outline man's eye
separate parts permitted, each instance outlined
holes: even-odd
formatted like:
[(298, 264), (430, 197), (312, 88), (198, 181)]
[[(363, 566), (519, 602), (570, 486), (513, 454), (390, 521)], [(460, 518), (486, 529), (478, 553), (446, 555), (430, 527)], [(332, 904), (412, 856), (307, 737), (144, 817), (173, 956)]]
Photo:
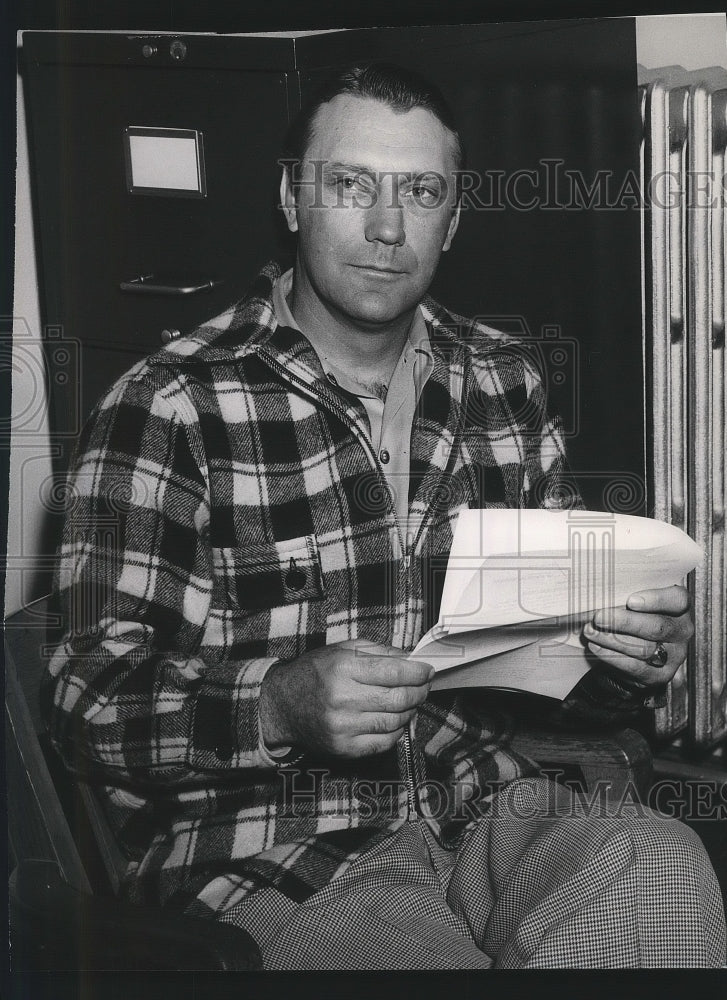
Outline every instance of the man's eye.
[(439, 191), (431, 187), (424, 185), (414, 185), (411, 189), (411, 194), (414, 200), (419, 204), (432, 205), (437, 203), (439, 199)]
[(363, 175), (341, 175), (336, 178), (336, 185), (344, 190), (351, 190), (355, 189), (364, 190), (371, 186)]

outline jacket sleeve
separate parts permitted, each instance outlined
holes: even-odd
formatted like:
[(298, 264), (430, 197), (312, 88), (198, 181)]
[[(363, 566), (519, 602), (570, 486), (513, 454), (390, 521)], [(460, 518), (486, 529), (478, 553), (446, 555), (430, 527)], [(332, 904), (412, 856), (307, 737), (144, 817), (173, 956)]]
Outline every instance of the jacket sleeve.
[(261, 740), (258, 712), (260, 684), (273, 659), (228, 659), (223, 648), (208, 664), (199, 655), (210, 614), (213, 574), (207, 535), (210, 514), (205, 460), (196, 415), (180, 388), (156, 387), (132, 368), (97, 407), (84, 430), (68, 480), (66, 517), (55, 583), (63, 613), (65, 635), (52, 653), (42, 685), (41, 701), (53, 743), (73, 769), (99, 769), (108, 776), (146, 782), (191, 782), (199, 772), (223, 774), (235, 768), (272, 767)]
[[(523, 506), (553, 509), (585, 509), (575, 480), (568, 465), (560, 419), (549, 417), (543, 383), (536, 365), (524, 364), (524, 375), (528, 399), (525, 444)], [(565, 727), (582, 726), (587, 723), (622, 724), (636, 720), (654, 693), (629, 688), (604, 665), (596, 663), (564, 700), (553, 709), (547, 721), (552, 724)]]

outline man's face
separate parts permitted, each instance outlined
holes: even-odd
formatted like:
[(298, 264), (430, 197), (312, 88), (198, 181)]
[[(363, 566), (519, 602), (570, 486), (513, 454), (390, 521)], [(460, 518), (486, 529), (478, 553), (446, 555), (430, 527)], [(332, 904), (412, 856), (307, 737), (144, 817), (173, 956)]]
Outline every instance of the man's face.
[(384, 326), (413, 309), (431, 284), (441, 252), (449, 248), (458, 223), (455, 201), (453, 137), (431, 112), (418, 108), (400, 114), (378, 101), (341, 94), (320, 108), (314, 121), (314, 133), (296, 177), (304, 181), (293, 194), (286, 171), (280, 190), (289, 228), (298, 232), (297, 293), (317, 298), (332, 314), (366, 329)]

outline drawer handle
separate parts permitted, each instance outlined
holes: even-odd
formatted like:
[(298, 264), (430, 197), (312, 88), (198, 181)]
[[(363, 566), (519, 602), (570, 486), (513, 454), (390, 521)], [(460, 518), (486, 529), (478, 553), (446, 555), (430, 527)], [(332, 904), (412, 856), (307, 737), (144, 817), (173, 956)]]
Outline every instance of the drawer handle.
[(152, 274), (138, 276), (129, 280), (120, 282), (119, 287), (124, 293), (139, 294), (152, 294), (178, 297), (183, 296), (188, 296), (211, 290), (220, 285), (222, 281), (203, 277), (183, 278), (162, 277)]

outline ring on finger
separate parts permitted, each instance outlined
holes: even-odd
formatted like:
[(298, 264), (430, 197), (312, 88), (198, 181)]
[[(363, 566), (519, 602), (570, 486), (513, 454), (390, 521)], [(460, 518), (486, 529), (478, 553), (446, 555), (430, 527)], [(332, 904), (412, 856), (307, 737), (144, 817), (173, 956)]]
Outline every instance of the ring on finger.
[(648, 665), (659, 668), (664, 667), (668, 659), (668, 650), (663, 642), (658, 642), (653, 652), (645, 661)]

